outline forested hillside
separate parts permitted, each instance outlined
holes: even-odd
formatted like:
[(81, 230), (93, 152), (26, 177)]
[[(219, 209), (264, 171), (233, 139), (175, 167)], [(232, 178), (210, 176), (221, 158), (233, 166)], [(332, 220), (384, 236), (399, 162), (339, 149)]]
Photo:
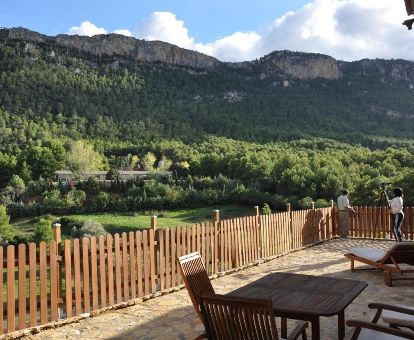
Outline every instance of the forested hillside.
[[(0, 205), (5, 205), (12, 216), (36, 215), (47, 212), (60, 213), (86, 211), (135, 211), (145, 209), (165, 209), (233, 202), (251, 205), (269, 203), (273, 209), (283, 209), (288, 201), (296, 207), (306, 207), (312, 199), (323, 207), (345, 186), (352, 191), (352, 203), (375, 204), (380, 183), (384, 181), (405, 187), (408, 204), (414, 203), (414, 133), (414, 63), (401, 60), (366, 60), (350, 63), (337, 61), (327, 56), (283, 51), (270, 54), (258, 60), (240, 63), (224, 63), (210, 57), (159, 42), (150, 43), (115, 35), (89, 37), (48, 37), (22, 29), (0, 31)], [(52, 182), (56, 170), (66, 168), (77, 170), (86, 160), (89, 170), (111, 169), (110, 179), (116, 180), (116, 171), (120, 169), (155, 171), (170, 168), (175, 174), (169, 179), (130, 182), (104, 191), (93, 180), (74, 189)]]
[(207, 68), (193, 68), (192, 58), (185, 55), (180, 59), (181, 64), (136, 61), (131, 54), (108, 55), (91, 53), (102, 41), (87, 37), (76, 37), (81, 43), (90, 45), (75, 50), (73, 38), (62, 36), (57, 40), (35, 41), (31, 35), (22, 35), (17, 39), (11, 39), (4, 29), (0, 45), (0, 108), (14, 117), (29, 121), (56, 120), (71, 130), (65, 135), (81, 135), (94, 139), (98, 138), (111, 142), (134, 140), (138, 137), (159, 136), (192, 140), (211, 134), (247, 140), (264, 142), (314, 136), (321, 136), (355, 142), (364, 142), (366, 135), (412, 137), (414, 126), (414, 63), (403, 61), (367, 60), (351, 63), (339, 62), (327, 56), (289, 52), (276, 52), (256, 61), (232, 64), (217, 62)]

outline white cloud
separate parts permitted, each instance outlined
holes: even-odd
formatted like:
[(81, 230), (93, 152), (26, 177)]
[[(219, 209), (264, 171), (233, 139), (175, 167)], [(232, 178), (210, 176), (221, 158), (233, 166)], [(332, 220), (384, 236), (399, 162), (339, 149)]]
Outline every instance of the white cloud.
[[(189, 33), (183, 21), (176, 18), (175, 14), (168, 12), (155, 12), (141, 22), (134, 36), (141, 39), (150, 40), (159, 40), (214, 56), (223, 61), (242, 61), (254, 59), (276, 50), (288, 50), (321, 53), (330, 55), (338, 59), (347, 60), (353, 60), (365, 58), (401, 58), (414, 60), (414, 33), (408, 30), (401, 24), (406, 15), (403, 1), (378, 0), (313, 0), (295, 12), (289, 12), (253, 32), (237, 32), (208, 43), (197, 42)], [(87, 21), (77, 27), (73, 27), (69, 30), (69, 34), (91, 35), (105, 33), (107, 31)], [(115, 33), (131, 36), (131, 32), (127, 30), (116, 30)]]
[(153, 12), (150, 16), (142, 21), (139, 26), (137, 36), (139, 38), (147, 40), (158, 40), (171, 43), (186, 48), (194, 48), (194, 39), (189, 36), (187, 28), (185, 28), (183, 21), (176, 19), (175, 14), (168, 12)]
[(126, 29), (118, 29), (111, 32), (112, 33), (123, 35), (130, 37), (134, 36), (133, 35), (132, 32)]
[(100, 28), (88, 21), (83, 21), (79, 27), (75, 26), (70, 28), (67, 34), (74, 35), (91, 36), (99, 34), (106, 34), (107, 32), (104, 28)]

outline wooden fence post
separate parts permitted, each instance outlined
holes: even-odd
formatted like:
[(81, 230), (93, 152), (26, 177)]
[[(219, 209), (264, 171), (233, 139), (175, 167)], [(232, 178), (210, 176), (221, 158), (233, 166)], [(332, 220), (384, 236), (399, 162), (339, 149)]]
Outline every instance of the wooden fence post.
[[(62, 254), (62, 249), (61, 228), (61, 224), (59, 223), (54, 223), (52, 224), (53, 230), (53, 236), (56, 243), (57, 244), (56, 249), (57, 255), (56, 253), (57, 259), (57, 281), (58, 302), (58, 306), (62, 306), (63, 304), (62, 289)], [(60, 320), (63, 316), (63, 309), (62, 307), (58, 307), (57, 315)]]
[[(218, 210), (213, 210), (212, 217), (213, 222), (214, 226), (214, 248), (211, 252), (212, 262), (212, 269), (213, 273), (217, 273), (218, 271), (220, 258), (219, 260), (219, 250), (218, 252), (219, 247), (219, 243), (218, 234), (219, 234), (221, 225), (220, 220), (220, 211)], [(213, 236), (210, 232), (211, 237), (213, 237)], [(214, 261), (213, 259), (214, 256)]]
[(157, 217), (156, 215), (152, 215), (151, 218), (151, 229), (155, 231), (157, 227)]

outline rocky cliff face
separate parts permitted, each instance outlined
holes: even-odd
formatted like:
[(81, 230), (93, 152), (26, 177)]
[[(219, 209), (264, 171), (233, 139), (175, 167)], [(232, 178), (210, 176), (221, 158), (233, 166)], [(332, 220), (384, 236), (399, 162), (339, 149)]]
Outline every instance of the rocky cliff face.
[(337, 62), (334, 58), (325, 55), (315, 54), (296, 53), (292, 52), (283, 51), (281, 52), (274, 52), (260, 59), (257, 64), (261, 66), (262, 72), (267, 75), (274, 74), (278, 74), (284, 77), (303, 80), (321, 78), (332, 80), (338, 79), (343, 76)]
[(48, 43), (52, 45), (73, 49), (80, 52), (96, 56), (113, 58), (116, 63), (120, 60), (124, 60), (141, 63), (155, 63), (159, 62), (170, 65), (174, 65), (207, 71), (229, 69), (242, 70), (250, 74), (246, 77), (257, 77), (261, 80), (271, 76), (284, 80), (297, 79), (301, 80), (316, 79), (336, 80), (345, 77), (376, 77), (380, 82), (397, 81), (407, 82), (409, 87), (414, 89), (414, 62), (402, 60), (370, 60), (366, 59), (354, 62), (348, 62), (338, 61), (331, 57), (319, 54), (283, 51), (273, 52), (255, 61), (235, 63), (226, 63), (201, 53), (184, 49), (168, 43), (157, 41), (145, 41), (116, 34), (98, 35), (91, 37), (72, 35), (59, 35), (55, 37), (46, 36), (23, 28), (0, 29), (0, 40), (9, 39), (15, 39), (33, 43)]
[(119, 57), (131, 59), (138, 62), (147, 63), (161, 62), (162, 63), (208, 70), (214, 68), (220, 61), (212, 57), (193, 51), (184, 49), (174, 45), (158, 41), (145, 41), (117, 34), (98, 35), (91, 37), (72, 35), (59, 35), (55, 37), (50, 37), (22, 28), (1, 30), (0, 37), (5, 38), (23, 40), (33, 42), (49, 43), (64, 47), (75, 49), (81, 52), (99, 56)]

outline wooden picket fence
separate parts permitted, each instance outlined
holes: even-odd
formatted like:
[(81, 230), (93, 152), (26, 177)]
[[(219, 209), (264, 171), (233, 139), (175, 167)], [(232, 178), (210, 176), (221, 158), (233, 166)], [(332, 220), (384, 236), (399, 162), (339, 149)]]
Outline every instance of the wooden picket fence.
[[(281, 212), (269, 215), (259, 215), (215, 221), (173, 228), (150, 229), (112, 235), (47, 243), (0, 247), (0, 258), (3, 274), (0, 278), (0, 288), (4, 291), (0, 296), (0, 334), (8, 333), (76, 316), (123, 303), (139, 298), (148, 297), (157, 292), (168, 292), (184, 283), (176, 260), (179, 256), (195, 251), (199, 251), (210, 275), (242, 267), (258, 261), (274, 257), (328, 240), (337, 235), (336, 210), (328, 208)], [(371, 238), (377, 214), (375, 208), (358, 207), (356, 216), (352, 220), (351, 235)], [(386, 213), (380, 211), (381, 227), (377, 228), (376, 237), (386, 238), (389, 231)], [(405, 223), (409, 238), (413, 239), (413, 209), (409, 208), (406, 213), (407, 219)]]

